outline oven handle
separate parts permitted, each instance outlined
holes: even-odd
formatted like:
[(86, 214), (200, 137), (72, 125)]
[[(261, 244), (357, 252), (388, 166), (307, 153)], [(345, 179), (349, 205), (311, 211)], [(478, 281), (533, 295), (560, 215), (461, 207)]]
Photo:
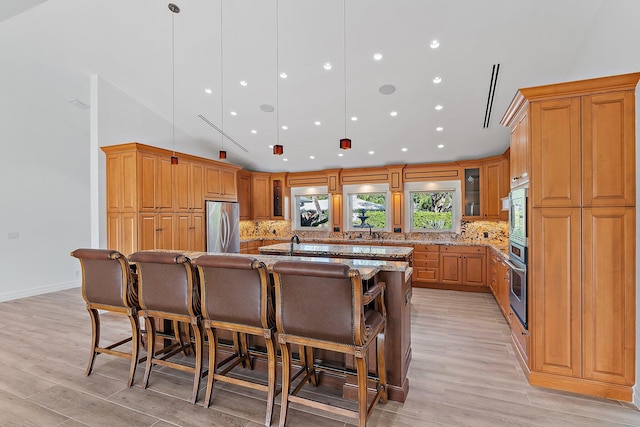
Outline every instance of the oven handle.
[(509, 260), (505, 260), (511, 269), (517, 271), (517, 272), (526, 273), (526, 267), (524, 268), (520, 268), (515, 265)]

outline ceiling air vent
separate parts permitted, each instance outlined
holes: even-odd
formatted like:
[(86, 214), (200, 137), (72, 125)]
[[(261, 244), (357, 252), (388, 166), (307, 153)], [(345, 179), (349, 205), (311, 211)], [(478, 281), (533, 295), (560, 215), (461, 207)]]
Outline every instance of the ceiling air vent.
[(244, 151), (248, 153), (249, 151), (235, 140), (219, 128), (204, 116), (200, 114), (197, 116), (200, 118), (206, 123), (212, 127), (227, 139), (233, 143)]
[(495, 92), (497, 84), (498, 77), (500, 66), (500, 64), (494, 64), (492, 68), (492, 72), (491, 77), (488, 94), (484, 120), (483, 127), (485, 129), (489, 127)]

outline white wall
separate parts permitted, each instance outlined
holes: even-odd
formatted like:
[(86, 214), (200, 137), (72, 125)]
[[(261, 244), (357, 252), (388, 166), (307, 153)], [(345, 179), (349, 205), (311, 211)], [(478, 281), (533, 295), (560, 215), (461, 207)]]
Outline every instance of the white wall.
[[(0, 178), (0, 301), (22, 297), (76, 286), (79, 282), (79, 263), (68, 254), (75, 248), (88, 245), (90, 228), (89, 203), (90, 192), (88, 179), (89, 165), (89, 143), (88, 110), (82, 110), (72, 106), (64, 95), (57, 92), (55, 86), (46, 84), (31, 75), (29, 71), (7, 61), (0, 64), (0, 137), (1, 141)], [(8, 233), (19, 233), (19, 239), (8, 239)]]
[[(574, 80), (635, 72), (640, 72), (640, 56), (637, 51), (640, 44), (640, 1), (634, 0), (617, 0), (615, 1), (605, 1), (595, 19), (592, 29), (584, 41), (582, 48), (576, 56), (570, 69), (566, 80)], [(637, 383), (640, 372), (640, 311), (636, 316), (636, 385), (634, 389), (634, 404), (640, 408), (640, 388)], [(640, 261), (638, 250), (640, 243), (639, 233), (636, 231), (636, 312), (640, 307)], [(636, 88), (636, 148), (640, 137), (640, 90)], [(636, 170), (640, 172), (640, 150), (636, 149)], [(636, 198), (640, 201), (640, 186), (637, 181), (636, 188)], [(640, 218), (636, 208), (636, 229)]]

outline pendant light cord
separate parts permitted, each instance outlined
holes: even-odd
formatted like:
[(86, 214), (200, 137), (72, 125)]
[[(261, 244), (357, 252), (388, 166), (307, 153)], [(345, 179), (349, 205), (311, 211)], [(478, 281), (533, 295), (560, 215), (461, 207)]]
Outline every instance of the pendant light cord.
[(280, 132), (279, 117), (279, 0), (276, 0), (276, 128), (277, 144), (280, 144), (279, 136)]
[(347, 58), (346, 49), (347, 45), (346, 38), (346, 0), (343, 0), (343, 51), (344, 59), (343, 57), (344, 65), (344, 74), (343, 78), (344, 82), (344, 138), (347, 138), (347, 76), (347, 67), (346, 56)]
[(222, 139), (221, 137), (222, 145), (222, 149), (224, 152), (224, 141), (225, 137), (224, 128), (224, 95), (223, 62), (223, 27), (223, 0), (220, 0), (220, 72), (221, 104), (221, 119)]
[(173, 156), (175, 156), (175, 32), (174, 25), (175, 13), (172, 13), (172, 138), (173, 152)]

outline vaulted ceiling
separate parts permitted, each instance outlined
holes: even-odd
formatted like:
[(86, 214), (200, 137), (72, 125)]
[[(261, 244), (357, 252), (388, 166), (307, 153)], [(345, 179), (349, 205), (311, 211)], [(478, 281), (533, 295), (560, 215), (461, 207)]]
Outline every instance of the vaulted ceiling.
[[(300, 170), (462, 160), (502, 154), (509, 145), (509, 132), (498, 123), (517, 88), (563, 81), (604, 2), (596, 0), (221, 0), (173, 0), (182, 9), (178, 15), (168, 11), (168, 1), (146, 0), (5, 0), (0, 15), (0, 49), (11, 62), (15, 75), (5, 77), (40, 79), (51, 83), (63, 97), (90, 104), (88, 76), (96, 73), (195, 139), (211, 145), (213, 154), (224, 145), (217, 126), (231, 138), (223, 140), (229, 162), (262, 171)], [(352, 150), (339, 150), (338, 141), (345, 136), (352, 140)], [(284, 146), (284, 155), (274, 156), (269, 146), (278, 143)], [(435, 39), (440, 46), (430, 47)]]

